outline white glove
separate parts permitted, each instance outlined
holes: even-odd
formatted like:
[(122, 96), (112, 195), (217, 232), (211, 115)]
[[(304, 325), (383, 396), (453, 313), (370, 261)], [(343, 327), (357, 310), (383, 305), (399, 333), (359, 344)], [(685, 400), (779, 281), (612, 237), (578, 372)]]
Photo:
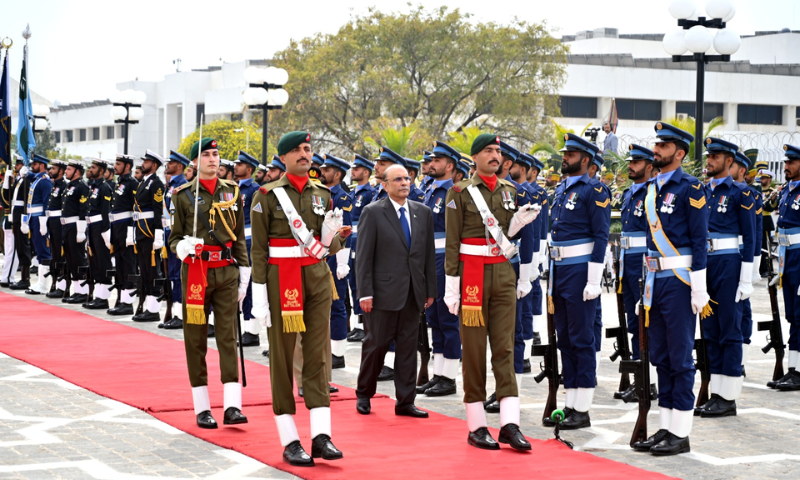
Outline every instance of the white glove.
[(517, 299), (521, 299), (530, 293), (532, 289), (531, 279), (531, 272), (533, 269), (533, 263), (527, 264), (520, 264), (519, 271), (520, 272), (516, 291)]
[(595, 299), (600, 295), (602, 291), (601, 286), (604, 264), (589, 262), (588, 267), (587, 283), (583, 293), (583, 301), (589, 301)]
[(637, 302), (635, 305), (635, 315), (638, 317), (640, 313), (640, 308), (641, 302), (637, 301)]
[(134, 239), (134, 235), (135, 231), (133, 226), (129, 226), (128, 228), (127, 226), (126, 239), (126, 246), (133, 246), (135, 242)]
[(710, 297), (707, 292), (706, 273), (706, 269), (690, 272), (691, 290), (691, 303), (694, 314), (698, 314), (708, 304)]
[(447, 306), (449, 311), (454, 315), (458, 315), (460, 304), (460, 277), (456, 276), (445, 276), (446, 283), (445, 288), (444, 301)]
[(519, 208), (512, 218), (510, 224), (508, 231), (508, 236), (513, 237), (525, 226), (529, 224), (535, 220), (539, 214), (541, 207), (540, 205), (527, 204)]
[(752, 280), (753, 262), (743, 262), (741, 265), (740, 277), (735, 299), (735, 303), (741, 300), (746, 300), (750, 298), (754, 291), (752, 284)]
[(184, 261), (187, 256), (196, 254), (195, 245), (204, 245), (204, 240), (200, 238), (188, 236), (186, 236), (181, 240), (180, 240), (176, 246), (176, 253), (180, 260)]
[(350, 248), (345, 248), (336, 253), (336, 259), (337, 263), (336, 272), (337, 279), (341, 280), (345, 278), (349, 275), (350, 271), (349, 263), (350, 253)]
[(251, 312), (254, 318), (258, 320), (264, 326), (268, 328), (272, 326), (267, 293), (267, 288), (266, 284), (252, 283), (252, 307)]
[(325, 219), (322, 223), (322, 232), (319, 237), (319, 242), (328, 247), (330, 247), (334, 237), (339, 230), (344, 222), (342, 218), (342, 211), (340, 208), (336, 208), (328, 211), (325, 215)]
[(101, 232), (101, 237), (103, 240), (107, 248), (111, 249), (111, 240), (110, 238), (111, 234), (110, 229), (105, 231)]
[(248, 286), (250, 281), (251, 275), (251, 267), (245, 267), (239, 266), (239, 276), (238, 297), (238, 301), (241, 302), (246, 296)]
[(533, 252), (533, 258), (531, 264), (530, 277), (531, 283), (532, 283), (538, 280), (540, 276), (539, 265), (541, 264), (540, 259), (540, 252)]
[(164, 233), (162, 229), (156, 229), (154, 232), (154, 238), (153, 249), (156, 250), (160, 250), (164, 245)]
[(4, 176), (3, 185), (3, 189), (9, 189), (10, 185), (10, 180), (12, 176), (11, 171), (7, 171), (5, 175)]
[(20, 178), (23, 178), (27, 176), (29, 172), (29, 170), (27, 167), (23, 166), (20, 170), (19, 172)]
[(30, 230), (29, 223), (25, 221), (21, 221), (20, 228), (20, 232), (24, 235), (28, 235)]
[(76, 242), (81, 243), (86, 240), (86, 234), (87, 222), (79, 220), (77, 222), (77, 227)]
[[(774, 286), (778, 284), (780, 280), (780, 276), (778, 273), (771, 278), (769, 282), (769, 286)], [(798, 292), (798, 295), (800, 295), (800, 289)]]
[(46, 236), (48, 232), (47, 227), (47, 218), (45, 217), (40, 217), (39, 220), (39, 232), (42, 237)]

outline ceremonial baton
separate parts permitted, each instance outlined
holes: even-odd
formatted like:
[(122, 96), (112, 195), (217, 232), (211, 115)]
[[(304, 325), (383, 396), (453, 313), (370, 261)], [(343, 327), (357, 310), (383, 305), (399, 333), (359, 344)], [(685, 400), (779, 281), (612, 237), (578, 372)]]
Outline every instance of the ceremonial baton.
[(193, 235), (196, 239), (197, 234), (197, 230), (199, 190), (200, 183), (199, 178), (199, 172), (202, 154), (202, 132), (203, 126), (204, 114), (201, 114), (200, 117), (199, 135), (198, 148), (198, 161), (197, 165), (198, 171), (196, 188), (195, 192), (194, 209)]

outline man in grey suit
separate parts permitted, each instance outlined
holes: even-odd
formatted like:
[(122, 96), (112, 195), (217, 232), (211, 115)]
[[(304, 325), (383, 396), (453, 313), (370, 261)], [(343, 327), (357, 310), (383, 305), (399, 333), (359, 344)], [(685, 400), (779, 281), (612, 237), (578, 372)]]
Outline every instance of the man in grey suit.
[(365, 323), (366, 335), (363, 342), (361, 363), (357, 389), (357, 411), (365, 415), (370, 413), (370, 399), (376, 392), (377, 379), (383, 365), (384, 357), (392, 340), (396, 345), (395, 363), (396, 415), (426, 418), (429, 414), (413, 405), (416, 393), (415, 384), (417, 367), (416, 352), (420, 313), (432, 304), (437, 295), (433, 217), (429, 208), (422, 203), (406, 201), (410, 191), (411, 179), (406, 169), (395, 164), (384, 172), (383, 187), (389, 196), (369, 205), (362, 211), (359, 223), (359, 244), (356, 254), (356, 272), (360, 305), (366, 315)]

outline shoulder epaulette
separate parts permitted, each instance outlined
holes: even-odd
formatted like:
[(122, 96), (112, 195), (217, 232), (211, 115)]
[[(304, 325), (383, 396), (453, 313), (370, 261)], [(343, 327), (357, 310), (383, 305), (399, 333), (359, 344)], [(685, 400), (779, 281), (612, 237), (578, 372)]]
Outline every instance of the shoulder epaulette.
[(470, 180), (468, 179), (457, 183), (458, 184), (454, 184), (452, 188), (457, 192), (460, 192), (470, 184)]
[(190, 183), (188, 182), (184, 184), (183, 184), (176, 188), (176, 192), (181, 191), (189, 187), (190, 185)]

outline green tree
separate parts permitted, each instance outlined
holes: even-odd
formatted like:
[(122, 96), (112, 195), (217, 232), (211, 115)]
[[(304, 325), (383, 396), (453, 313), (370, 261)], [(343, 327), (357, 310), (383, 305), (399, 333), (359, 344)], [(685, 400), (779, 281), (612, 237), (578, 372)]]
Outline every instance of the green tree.
[(498, 133), (513, 143), (529, 145), (547, 133), (549, 126), (540, 122), (543, 115), (557, 113), (556, 93), (565, 81), (567, 47), (550, 34), (546, 25), (515, 20), (508, 25), (473, 22), (468, 14), (446, 8), (427, 10), (420, 6), (405, 14), (395, 13), (387, 14), (372, 10), (365, 16), (355, 16), (335, 34), (320, 34), (291, 43), (288, 48), (276, 54), (274, 64), (289, 71), (290, 106), (273, 114), (271, 121), (279, 132), (300, 129), (310, 130), (325, 148), (360, 151), (382, 117), (393, 119), (402, 127), (414, 124), (434, 138), (442, 138), (446, 132), (473, 126)]
[[(208, 137), (216, 139), (219, 147), (220, 157), (224, 159), (235, 160), (238, 156), (238, 151), (243, 150), (261, 161), (262, 149), (262, 136), (260, 127), (253, 123), (242, 121), (233, 121), (226, 119), (218, 119), (203, 126), (203, 137)], [(199, 128), (181, 140), (178, 151), (189, 158), (192, 145), (199, 139)], [(275, 149), (271, 143), (268, 147), (267, 163), (269, 163), (271, 155), (275, 153)]]
[[(688, 152), (683, 162), (683, 167), (686, 172), (699, 178), (703, 175), (702, 171), (705, 167), (705, 163), (702, 159), (699, 163), (694, 160), (695, 153), (695, 146), (698, 141), (702, 142), (704, 138), (708, 137), (712, 131), (724, 124), (723, 117), (716, 117), (710, 121), (704, 132), (703, 139), (697, 139), (690, 143)], [(671, 117), (663, 121), (685, 131), (689, 132), (694, 135), (696, 126), (696, 122), (695, 118), (690, 116), (685, 118)]]
[(449, 132), (450, 139), (448, 145), (465, 155), (469, 155), (471, 151), (471, 147), (476, 137), (483, 133), (480, 128), (476, 126), (462, 128), (461, 130)]
[[(370, 136), (365, 137), (365, 142), (370, 145), (376, 148), (384, 146), (404, 157), (418, 159), (422, 157), (422, 152), (426, 146), (432, 143), (432, 139), (421, 130), (414, 124), (399, 127), (385, 126), (377, 129), (378, 141)], [(389, 124), (388, 120), (384, 120), (378, 124), (383, 125)]]

